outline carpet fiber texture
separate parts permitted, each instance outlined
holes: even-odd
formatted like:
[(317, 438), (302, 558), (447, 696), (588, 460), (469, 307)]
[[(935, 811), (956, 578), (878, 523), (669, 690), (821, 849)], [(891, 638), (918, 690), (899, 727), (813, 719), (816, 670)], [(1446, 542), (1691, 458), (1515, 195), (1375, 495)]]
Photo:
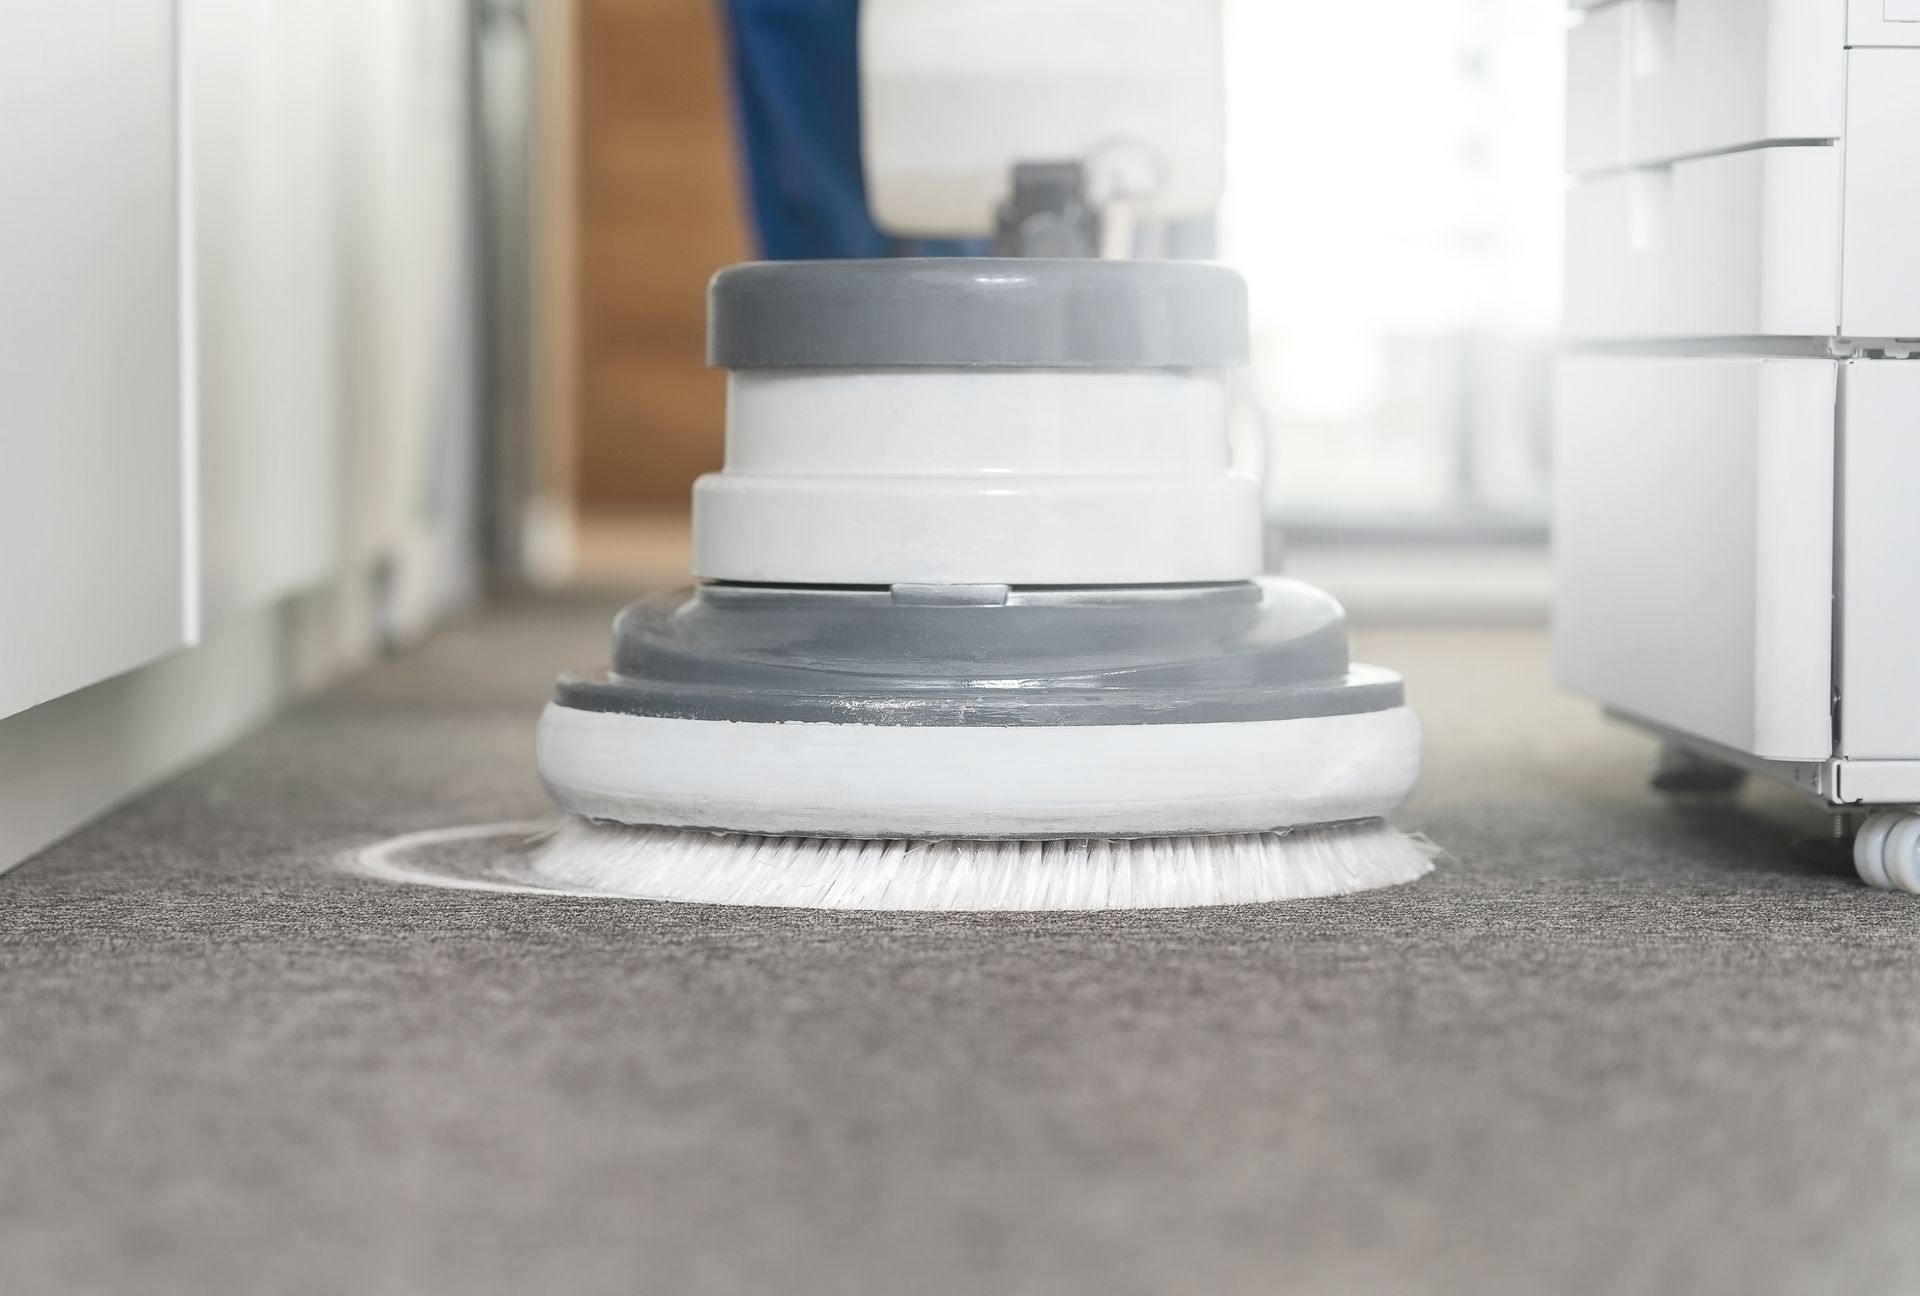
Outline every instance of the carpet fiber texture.
[(1909, 1082), (1920, 1070), (1920, 902), (1789, 863), (1784, 844), (1824, 821), (1785, 794), (1751, 789), (1738, 806), (1679, 808), (1644, 790), (1653, 747), (1550, 688), (1544, 635), (1534, 630), (1429, 629), (1361, 634), (1363, 655), (1403, 669), (1430, 736), (1424, 785), (1401, 819), (1452, 853), (1412, 886), (1344, 898), (1164, 913), (918, 916), (754, 910), (393, 887), (334, 869), (340, 853), (404, 830), (541, 814), (531, 727), (553, 671), (600, 658), (610, 605), (583, 600), (509, 605), (352, 681), (0, 880), (0, 1291), (37, 1292), (1424, 1292), (1876, 1292), (1920, 1288), (1920, 1139)]

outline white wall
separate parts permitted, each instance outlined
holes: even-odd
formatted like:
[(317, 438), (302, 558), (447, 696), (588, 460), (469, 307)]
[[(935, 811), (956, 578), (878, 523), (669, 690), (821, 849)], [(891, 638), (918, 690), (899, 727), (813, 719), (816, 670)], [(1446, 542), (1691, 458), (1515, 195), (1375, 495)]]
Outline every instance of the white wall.
[(426, 625), (470, 588), (475, 426), (467, 7), (463, 0), (127, 0), (111, 6), (20, 0), (0, 52), (0, 353), (0, 665), (0, 869), (19, 860), (133, 793), (231, 741), (294, 695)]

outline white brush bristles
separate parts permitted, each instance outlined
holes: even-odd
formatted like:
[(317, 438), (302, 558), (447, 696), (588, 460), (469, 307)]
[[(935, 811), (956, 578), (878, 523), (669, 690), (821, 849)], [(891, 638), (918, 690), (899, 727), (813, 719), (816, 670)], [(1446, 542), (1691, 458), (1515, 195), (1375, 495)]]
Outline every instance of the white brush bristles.
[(776, 837), (568, 822), (535, 849), (525, 865), (525, 877), (537, 885), (626, 897), (722, 904), (855, 910), (1020, 911), (1167, 908), (1259, 902), (1352, 893), (1411, 881), (1430, 871), (1436, 848), (1377, 819), (1262, 833), (1129, 839), (1019, 840), (894, 840)]

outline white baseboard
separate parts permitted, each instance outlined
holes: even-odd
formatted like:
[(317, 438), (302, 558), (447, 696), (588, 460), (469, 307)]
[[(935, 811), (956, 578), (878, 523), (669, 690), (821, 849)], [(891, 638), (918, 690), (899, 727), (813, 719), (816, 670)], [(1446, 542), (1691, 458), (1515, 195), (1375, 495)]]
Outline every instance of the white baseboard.
[(0, 720), (0, 873), (15, 866), (117, 806), (221, 750), (264, 723), (289, 703), (371, 656), (374, 644), (370, 617), (355, 611), (356, 597), (339, 586), (279, 602), (226, 623), (195, 648)]

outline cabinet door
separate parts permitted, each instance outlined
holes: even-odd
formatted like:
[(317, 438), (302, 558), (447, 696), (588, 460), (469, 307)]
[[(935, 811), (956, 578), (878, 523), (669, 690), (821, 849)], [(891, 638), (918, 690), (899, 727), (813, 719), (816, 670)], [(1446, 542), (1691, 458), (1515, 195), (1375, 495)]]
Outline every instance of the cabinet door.
[(1920, 601), (1914, 597), (1913, 564), (1920, 547), (1920, 509), (1916, 509), (1912, 491), (1920, 475), (1920, 360), (1860, 360), (1845, 365), (1841, 572), (1841, 754), (1856, 759), (1920, 760)]
[(1838, 365), (1812, 358), (1572, 356), (1561, 361), (1556, 390), (1556, 491), (1554, 525), (1557, 668), (1561, 682), (1632, 716), (1769, 759), (1818, 760), (1831, 755), (1834, 444)]
[(192, 588), (187, 574), (176, 214), (175, 14), (171, 0), (76, 4), (69, 0), (17, 0), (6, 7), (6, 39), (0, 43), (0, 173), (7, 189), (0, 207), (0, 715), (10, 714), (156, 659), (187, 642)]
[(193, 0), (183, 48), (190, 103), (197, 371), (201, 474), (200, 519), (204, 616), (208, 627), (330, 577), (337, 554), (340, 355), (344, 341), (341, 315), (343, 171), (332, 126), (339, 104), (364, 89), (338, 76), (339, 26), (329, 10), (338, 0)]

